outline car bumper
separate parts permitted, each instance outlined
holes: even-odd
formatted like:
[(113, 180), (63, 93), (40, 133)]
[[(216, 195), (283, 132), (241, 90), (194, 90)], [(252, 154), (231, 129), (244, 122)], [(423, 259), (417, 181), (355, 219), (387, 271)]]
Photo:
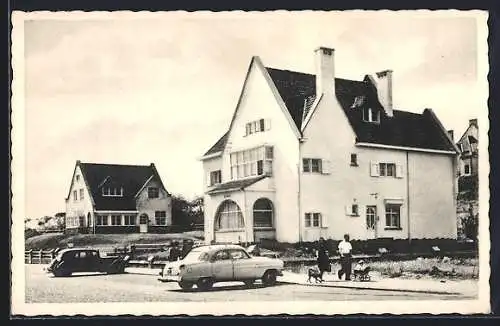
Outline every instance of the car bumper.
[(164, 276), (160, 276), (158, 279), (158, 281), (163, 282), (179, 282), (181, 281), (181, 277), (177, 275), (166, 275)]

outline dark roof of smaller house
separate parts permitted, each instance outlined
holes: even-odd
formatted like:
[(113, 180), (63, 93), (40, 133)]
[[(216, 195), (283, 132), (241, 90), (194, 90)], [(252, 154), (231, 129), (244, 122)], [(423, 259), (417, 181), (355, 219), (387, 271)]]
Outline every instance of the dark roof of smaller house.
[(217, 185), (211, 189), (207, 192), (209, 194), (215, 192), (227, 190), (239, 189), (243, 189), (267, 177), (266, 175), (260, 175), (262, 176), (258, 176), (250, 178), (239, 180), (231, 181)]
[[(164, 190), (166, 190), (156, 169), (154, 164), (145, 166), (137, 165), (101, 164), (91, 163), (86, 163), (76, 162), (82, 172), (83, 177), (92, 195), (95, 205), (95, 210), (121, 210), (125, 211), (130, 210), (136, 210), (136, 201), (135, 196), (150, 178), (153, 178), (159, 182)], [(124, 193), (123, 197), (114, 197), (102, 196), (102, 187), (123, 187)]]
[(227, 138), (229, 132), (227, 132), (204, 154), (204, 156), (212, 154), (219, 152), (223, 150), (225, 146)]

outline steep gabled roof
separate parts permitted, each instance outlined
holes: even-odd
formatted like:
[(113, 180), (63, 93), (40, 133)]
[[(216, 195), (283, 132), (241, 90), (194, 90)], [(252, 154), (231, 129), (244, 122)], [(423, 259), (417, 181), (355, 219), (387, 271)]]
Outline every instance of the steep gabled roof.
[[(370, 143), (384, 145), (437, 150), (454, 151), (454, 147), (428, 109), (421, 114), (412, 113), (400, 110), (393, 110), (393, 117), (386, 116), (377, 98), (376, 90), (369, 80), (357, 81), (335, 78), (335, 91), (337, 99), (344, 111), (356, 135), (356, 142)], [(302, 127), (303, 120), (311, 106), (315, 96), (315, 75), (271, 68), (267, 69), (298, 128)], [(363, 121), (361, 109), (365, 106), (369, 106), (382, 112), (380, 124), (367, 123)], [(363, 105), (352, 108), (357, 96), (362, 96), (366, 99)]]
[[(156, 180), (160, 183), (162, 188), (166, 191), (161, 179), (154, 165), (128, 165), (108, 164), (86, 163), (77, 162), (92, 198), (95, 205), (94, 210), (136, 210), (136, 201), (135, 196), (140, 189), (152, 178)], [(123, 197), (112, 197), (102, 196), (102, 187), (123, 187), (124, 191)]]
[[(379, 102), (375, 88), (368, 76), (362, 81), (357, 81), (339, 78), (335, 78), (335, 91), (337, 99), (344, 111), (356, 135), (356, 142), (383, 145), (447, 151), (455, 151), (455, 147), (446, 134), (432, 112), (428, 109), (424, 110), (422, 114), (408, 112), (403, 110), (393, 110), (393, 117), (388, 117)], [(296, 126), (300, 130), (316, 98), (316, 88), (315, 75), (266, 67), (267, 71), (276, 87)], [(364, 122), (362, 116), (362, 108), (368, 106), (381, 112), (381, 118), (378, 124)], [(226, 142), (228, 131), (204, 154), (209, 155), (223, 150)], [(363, 105), (353, 107), (356, 97), (364, 97)]]

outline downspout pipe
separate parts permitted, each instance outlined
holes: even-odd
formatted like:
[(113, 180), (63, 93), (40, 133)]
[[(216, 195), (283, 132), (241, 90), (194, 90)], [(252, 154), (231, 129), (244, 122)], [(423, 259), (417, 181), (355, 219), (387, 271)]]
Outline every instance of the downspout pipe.
[(302, 243), (302, 222), (301, 201), (301, 169), (302, 153), (301, 148), (302, 150), (302, 144), (303, 140), (302, 137), (299, 141), (298, 146), (299, 146), (298, 151), (299, 155), (297, 167), (298, 179), (297, 177), (298, 183), (298, 188), (297, 201), (298, 213), (299, 217), (298, 220), (299, 226), (298, 224), (299, 236), (299, 243)]
[(409, 176), (410, 178), (409, 167), (409, 153), (410, 152), (406, 151), (406, 182), (407, 204), (407, 223), (408, 239), (408, 243), (411, 251), (411, 231), (410, 206), (410, 183)]

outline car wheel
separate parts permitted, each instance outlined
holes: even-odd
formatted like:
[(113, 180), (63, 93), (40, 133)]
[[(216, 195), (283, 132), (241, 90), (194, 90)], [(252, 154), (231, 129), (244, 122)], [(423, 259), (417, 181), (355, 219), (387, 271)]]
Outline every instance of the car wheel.
[(254, 284), (255, 280), (251, 279), (253, 280), (245, 280), (244, 283), (247, 287), (252, 287)]
[(194, 284), (191, 282), (183, 281), (179, 281), (181, 282), (178, 282), (179, 287), (184, 290), (187, 290), (192, 288)]
[(274, 270), (269, 270), (265, 272), (262, 278), (262, 281), (264, 285), (268, 286), (272, 286), (276, 284), (277, 278), (277, 272)]
[(198, 280), (196, 284), (199, 290), (200, 289), (202, 291), (206, 291), (212, 288), (214, 282), (213, 281), (211, 278), (202, 278)]

